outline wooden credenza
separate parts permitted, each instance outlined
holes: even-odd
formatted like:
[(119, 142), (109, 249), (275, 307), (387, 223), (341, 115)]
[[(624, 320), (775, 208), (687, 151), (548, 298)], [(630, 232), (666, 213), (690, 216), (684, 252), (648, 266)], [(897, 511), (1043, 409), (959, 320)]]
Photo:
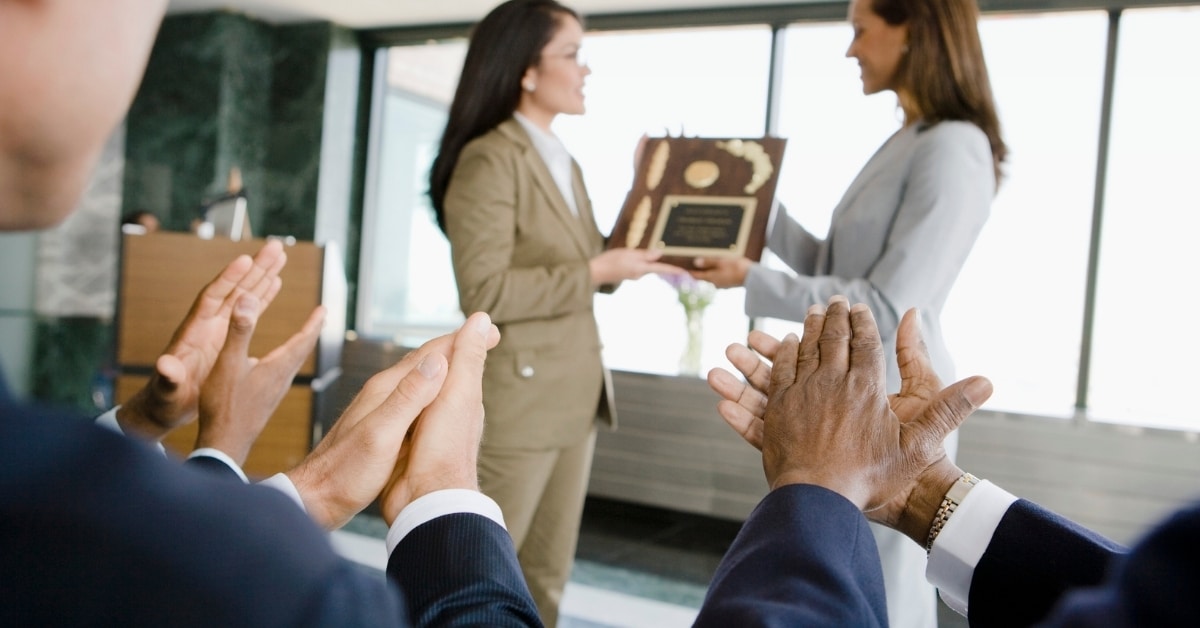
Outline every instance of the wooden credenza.
[[(346, 280), (339, 252), (333, 244), (319, 245), (309, 242), (297, 242), (284, 248), (289, 260), (280, 275), (283, 288), (259, 320), (251, 346), (251, 355), (262, 356), (284, 342), (304, 324), (315, 306), (325, 304), (328, 314), (316, 349), (300, 368), (291, 388), (249, 454), (244, 469), (250, 476), (263, 477), (294, 467), (311, 449), (318, 396), (340, 373), (341, 352), (345, 331)], [(123, 236), (116, 327), (116, 402), (124, 402), (143, 386), (180, 321), (184, 318), (199, 291), (239, 254), (254, 255), (265, 240), (234, 241), (226, 239), (203, 240), (190, 233), (161, 233)], [(195, 423), (174, 430), (163, 443), (170, 450), (185, 457), (193, 448), (197, 427)]]

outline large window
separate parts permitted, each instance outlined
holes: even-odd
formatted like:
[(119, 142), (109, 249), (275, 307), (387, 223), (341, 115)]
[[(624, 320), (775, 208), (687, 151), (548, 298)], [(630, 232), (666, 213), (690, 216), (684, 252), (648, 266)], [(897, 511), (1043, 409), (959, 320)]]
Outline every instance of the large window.
[(1100, 11), (1056, 14), (985, 17), (980, 28), (1009, 157), (990, 218), (958, 280), (944, 311), (945, 334), (960, 376), (983, 373), (996, 385), (989, 408), (1064, 418), (1073, 415), (1079, 363), (1089, 242), (1103, 87), (1107, 16)]
[[(986, 373), (996, 385), (989, 407), (1064, 417), (1073, 413), (1096, 155), (1095, 146), (1100, 110), (1107, 17), (1101, 12), (984, 18), (980, 28), (1010, 159), (990, 219), (959, 277), (942, 317), (946, 338), (960, 374)], [(790, 214), (815, 235), (825, 235), (833, 207), (870, 156), (903, 122), (894, 94), (887, 92), (863, 97), (857, 62), (843, 56), (852, 35), (846, 23), (795, 25), (786, 31), (779, 133), (790, 140), (778, 195)], [(777, 336), (802, 329), (800, 324), (764, 318), (759, 327)], [(785, 268), (778, 260), (768, 260), (773, 267)]]
[[(983, 373), (996, 383), (990, 409), (1053, 417), (1070, 417), (1199, 430), (1200, 418), (1180, 393), (1200, 375), (1192, 363), (1200, 342), (1184, 325), (1131, 335), (1137, 321), (1192, 311), (1191, 273), (1200, 263), (1190, 239), (1200, 226), (1200, 207), (1186, 185), (1200, 168), (1200, 123), (1193, 111), (1200, 96), (1190, 63), (1199, 56), (1200, 9), (1186, 8), (1126, 10), (1120, 16), (1110, 127), (1104, 119), (1110, 15), (1102, 11), (986, 15), (979, 26), (1010, 158), (990, 217), (946, 305), (942, 324), (960, 376)], [(588, 33), (585, 48), (593, 73), (587, 81), (587, 115), (559, 117), (555, 130), (581, 164), (602, 232), (610, 230), (630, 184), (634, 151), (640, 135), (756, 136), (764, 133), (768, 117), (773, 37), (778, 53), (776, 133), (789, 140), (777, 195), (791, 214), (817, 235), (826, 233), (832, 208), (871, 154), (901, 123), (893, 95), (863, 96), (855, 62), (843, 57), (852, 33), (843, 21), (798, 23), (775, 31), (765, 25)], [(465, 49), (464, 39), (391, 48), (377, 80), (357, 330), (412, 343), (460, 322), (447, 244), (433, 225), (425, 193), (426, 177)], [(666, 282), (650, 276), (595, 299), (608, 365), (623, 370), (674, 374), (687, 337), (683, 310)], [(723, 290), (706, 313), (703, 370), (725, 365), (724, 347), (745, 340), (744, 290)], [(753, 323), (776, 335), (799, 328), (795, 323), (765, 319)], [(1094, 213), (1102, 218), (1099, 239), (1092, 239)], [(1097, 198), (1097, 172), (1108, 176)], [(1104, 128), (1112, 128), (1107, 147), (1102, 142)], [(781, 266), (768, 252), (763, 263)]]
[(448, 242), (436, 226), (428, 196), (428, 173), (437, 149), (466, 49), (463, 40), (444, 43), (395, 47), (379, 55), (376, 92), (373, 102), (372, 139), (373, 157), (368, 176), (367, 210), (364, 215), (357, 331), (363, 335), (394, 338), (399, 344), (417, 344), (453, 328), (463, 320), (458, 304)]
[[(1152, 426), (1200, 429), (1200, 411), (1191, 403), (1189, 391), (1200, 379), (1200, 337), (1191, 324), (1200, 301), (1196, 291), (1200, 252), (1195, 240), (1200, 232), (1200, 199), (1194, 184), (1200, 171), (1200, 94), (1195, 62), (1200, 57), (1200, 8), (1126, 11), (1120, 22), (1111, 141), (1100, 256), (1092, 366), (1088, 398), (1089, 417)], [(1146, 320), (1157, 321), (1147, 334), (1137, 328)]]

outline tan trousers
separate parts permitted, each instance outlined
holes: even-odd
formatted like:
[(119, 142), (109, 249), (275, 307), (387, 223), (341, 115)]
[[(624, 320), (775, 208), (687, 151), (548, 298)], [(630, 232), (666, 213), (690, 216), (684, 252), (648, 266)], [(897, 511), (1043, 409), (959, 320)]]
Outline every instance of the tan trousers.
[(517, 550), (521, 568), (545, 626), (555, 627), (564, 587), (571, 573), (597, 433), (594, 427), (589, 436), (579, 443), (562, 449), (532, 450), (482, 447), (477, 461), (481, 491), (498, 502)]

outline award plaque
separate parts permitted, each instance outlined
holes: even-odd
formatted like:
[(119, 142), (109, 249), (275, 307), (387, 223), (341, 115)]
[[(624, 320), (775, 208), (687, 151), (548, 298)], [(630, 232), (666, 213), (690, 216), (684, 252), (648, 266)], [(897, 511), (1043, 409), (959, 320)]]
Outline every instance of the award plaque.
[(663, 261), (690, 269), (696, 257), (743, 257), (760, 261), (786, 139), (772, 137), (715, 139), (711, 138), (661, 137), (648, 139), (641, 155), (633, 184), (608, 240), (608, 248), (655, 248), (663, 251)]

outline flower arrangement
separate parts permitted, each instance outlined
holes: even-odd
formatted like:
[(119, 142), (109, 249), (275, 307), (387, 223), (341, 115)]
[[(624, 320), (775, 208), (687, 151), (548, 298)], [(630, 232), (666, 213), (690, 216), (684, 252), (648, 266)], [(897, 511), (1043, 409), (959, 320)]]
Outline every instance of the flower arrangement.
[(712, 283), (696, 279), (688, 274), (662, 275), (663, 279), (675, 289), (678, 301), (685, 310), (688, 335), (688, 341), (680, 360), (680, 373), (695, 375), (699, 374), (703, 339), (703, 312), (715, 297), (716, 288)]

